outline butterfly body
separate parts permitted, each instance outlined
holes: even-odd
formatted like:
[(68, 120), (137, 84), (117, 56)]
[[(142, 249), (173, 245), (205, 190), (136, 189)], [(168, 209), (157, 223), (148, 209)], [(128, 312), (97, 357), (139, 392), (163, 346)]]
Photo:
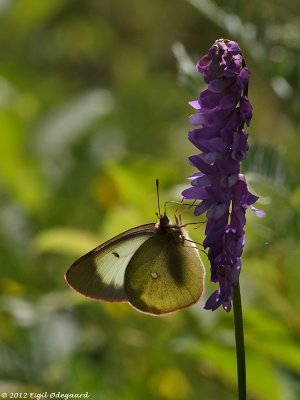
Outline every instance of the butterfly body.
[(127, 302), (140, 311), (156, 315), (160, 315), (175, 311), (188, 306), (198, 301), (203, 291), (204, 268), (197, 249), (194, 243), (189, 241), (186, 231), (177, 224), (171, 224), (166, 214), (165, 214), (160, 216), (158, 222), (139, 226), (124, 232), (99, 246), (80, 258), (72, 264), (65, 275), (66, 282), (74, 289), (85, 296), (100, 300), (122, 302)]

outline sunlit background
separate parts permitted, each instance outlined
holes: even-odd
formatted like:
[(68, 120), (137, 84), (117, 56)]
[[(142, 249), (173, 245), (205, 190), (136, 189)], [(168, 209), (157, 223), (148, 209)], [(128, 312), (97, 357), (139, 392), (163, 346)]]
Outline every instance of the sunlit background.
[[(300, 398), (300, 249), (299, 245), (300, 189), (299, 177), (300, 121), (300, 10), (298, 1), (186, 0), (0, 0), (0, 287), (0, 389), (7, 392), (30, 393), (53, 392), (90, 394), (90, 398), (104, 400), (163, 400), (236, 399), (236, 373), (232, 315), (220, 309), (212, 313), (202, 309), (203, 303), (217, 286), (210, 284), (208, 268), (206, 293), (197, 305), (167, 317), (155, 318), (138, 313), (126, 304), (109, 304), (90, 300), (80, 296), (67, 287), (63, 275), (70, 264), (81, 255), (105, 240), (131, 227), (156, 220), (155, 178), (160, 178), (161, 201), (180, 200), (180, 191), (189, 185), (186, 177), (194, 172), (186, 158), (196, 151), (186, 138), (189, 129), (188, 116), (192, 111), (186, 102), (196, 98), (203, 84), (201, 76), (195, 73), (194, 65), (216, 39), (225, 37), (239, 42), (251, 72), (249, 96), (254, 108), (254, 116), (249, 130), (251, 148), (244, 169), (252, 191), (260, 195), (259, 208), (266, 210), (267, 216), (261, 220), (247, 213), (247, 235), (241, 280), (244, 311), (249, 400), (296, 400)], [(195, 241), (203, 241), (203, 228), (190, 231)], [(193, 221), (192, 212), (183, 211), (184, 222)]]

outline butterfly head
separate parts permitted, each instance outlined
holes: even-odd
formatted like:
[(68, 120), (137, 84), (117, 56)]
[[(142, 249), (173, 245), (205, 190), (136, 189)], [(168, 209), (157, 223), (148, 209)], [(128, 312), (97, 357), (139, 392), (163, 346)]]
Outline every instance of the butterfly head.
[(165, 229), (170, 227), (170, 220), (166, 213), (165, 213), (162, 215), (157, 214), (157, 215), (159, 219), (157, 223), (155, 225), (156, 228), (164, 230)]
[(163, 235), (169, 237), (171, 241), (176, 242), (182, 242), (183, 244), (185, 237), (184, 230), (178, 225), (177, 217), (176, 220), (176, 224), (173, 224), (170, 220), (166, 213), (162, 214), (164, 215), (157, 215), (159, 219), (155, 226), (157, 229), (157, 233), (161, 235)]

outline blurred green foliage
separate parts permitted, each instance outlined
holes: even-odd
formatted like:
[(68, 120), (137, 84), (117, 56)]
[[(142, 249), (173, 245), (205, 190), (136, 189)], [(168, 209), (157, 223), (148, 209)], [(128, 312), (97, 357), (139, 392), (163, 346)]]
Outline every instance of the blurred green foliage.
[[(187, 185), (186, 177), (193, 172), (186, 158), (196, 150), (187, 141), (189, 107), (186, 103), (197, 96), (203, 80), (194, 71), (195, 62), (217, 38), (228, 37), (240, 43), (252, 73), (249, 95), (254, 107), (254, 118), (249, 130), (251, 150), (244, 168), (253, 190), (261, 195), (260, 206), (268, 212), (262, 221), (248, 213), (247, 237), (241, 282), (244, 307), (249, 399), (263, 400), (300, 399), (300, 256), (299, 109), (300, 105), (299, 6), (296, 0), (279, 1), (205, 0), (100, 0), (53, 0), (45, 2), (34, 0), (1, 0), (0, 5), (0, 127), (0, 236), (0, 389), (7, 392), (39, 392), (89, 393), (92, 398), (114, 400), (149, 399), (153, 400), (236, 399), (236, 374), (232, 315), (219, 310), (213, 313), (202, 310), (203, 301), (187, 310), (162, 318), (150, 317), (136, 312), (127, 305), (101, 303), (83, 298), (70, 290), (63, 279), (64, 272), (77, 257), (96, 245), (130, 227), (155, 220), (156, 205), (155, 178), (160, 178), (162, 200), (180, 200), (180, 190)], [(203, 228), (190, 232), (196, 241), (203, 241)], [(205, 298), (214, 290), (208, 271)], [(190, 222), (193, 217), (189, 212), (183, 219)]]

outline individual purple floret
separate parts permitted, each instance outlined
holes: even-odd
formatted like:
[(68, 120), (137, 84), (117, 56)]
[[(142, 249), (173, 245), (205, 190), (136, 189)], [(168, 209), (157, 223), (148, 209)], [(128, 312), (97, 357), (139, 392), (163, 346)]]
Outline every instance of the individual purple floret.
[(202, 153), (189, 157), (190, 163), (200, 171), (190, 177), (192, 186), (181, 193), (185, 199), (201, 200), (195, 209), (195, 216), (206, 212), (207, 221), (203, 246), (208, 249), (208, 255), (211, 266), (211, 282), (219, 282), (219, 289), (212, 294), (205, 304), (204, 309), (216, 310), (221, 304), (226, 311), (231, 311), (233, 287), (238, 284), (241, 267), (241, 258), (245, 241), (245, 233), (244, 228), (246, 221), (245, 214), (247, 207), (252, 210), (261, 218), (265, 212), (256, 209), (253, 205), (259, 197), (251, 194), (248, 190), (245, 177), (240, 171), (240, 162), (245, 159), (248, 148), (248, 135), (244, 128), (245, 123), (248, 127), (252, 116), (252, 107), (247, 96), (249, 77), (250, 73), (245, 64), (240, 48), (236, 42), (223, 39), (219, 39), (213, 44), (208, 53), (198, 61), (196, 68), (203, 75), (208, 87), (202, 92), (197, 100), (189, 102), (196, 111), (189, 119), (190, 123), (195, 126), (201, 126), (189, 132), (188, 138)]

